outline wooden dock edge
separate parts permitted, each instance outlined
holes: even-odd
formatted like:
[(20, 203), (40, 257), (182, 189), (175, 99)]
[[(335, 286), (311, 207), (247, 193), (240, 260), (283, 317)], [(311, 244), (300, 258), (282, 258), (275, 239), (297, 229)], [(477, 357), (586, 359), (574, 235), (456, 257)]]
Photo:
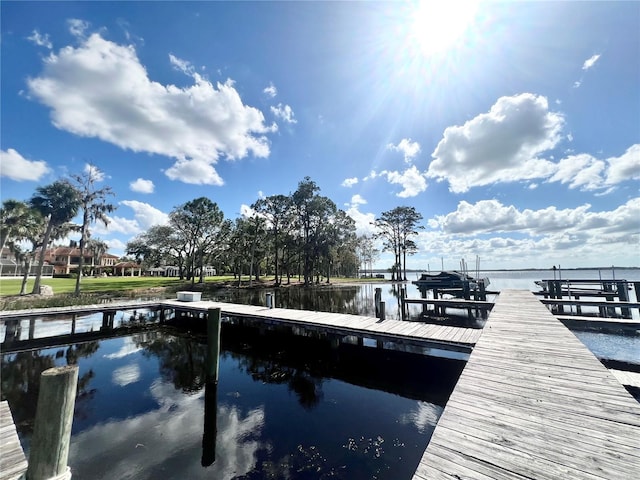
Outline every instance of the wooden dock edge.
[(27, 469), (27, 460), (18, 437), (12, 414), (7, 400), (0, 402), (0, 480), (14, 480), (20, 478)]
[(638, 448), (640, 436), (640, 405), (598, 360), (531, 292), (523, 290), (504, 290), (499, 296), (482, 333), (438, 422), (413, 478), (417, 480), (460, 479), (517, 479), (532, 478), (553, 480), (559, 478), (625, 480), (637, 477), (640, 472), (640, 454)]

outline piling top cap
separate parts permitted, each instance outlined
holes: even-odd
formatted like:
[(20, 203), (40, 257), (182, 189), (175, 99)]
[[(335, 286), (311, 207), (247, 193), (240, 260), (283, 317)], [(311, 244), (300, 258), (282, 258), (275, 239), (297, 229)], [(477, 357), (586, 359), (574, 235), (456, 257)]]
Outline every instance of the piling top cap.
[(67, 366), (54, 367), (46, 370), (42, 372), (42, 376), (51, 376), (68, 374), (78, 370), (80, 368), (76, 365), (65, 365)]

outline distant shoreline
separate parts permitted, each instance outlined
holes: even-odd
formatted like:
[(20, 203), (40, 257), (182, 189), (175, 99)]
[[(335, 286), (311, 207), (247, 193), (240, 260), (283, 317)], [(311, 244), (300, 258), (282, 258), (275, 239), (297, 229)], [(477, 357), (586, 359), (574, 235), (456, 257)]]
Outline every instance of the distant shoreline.
[[(604, 267), (589, 267), (559, 268), (556, 270), (567, 271), (598, 270), (611, 270), (612, 268), (615, 270), (636, 270), (640, 269), (640, 266), (627, 267), (621, 266), (608, 266)], [(479, 272), (503, 272), (526, 271), (540, 271), (544, 272), (549, 271), (553, 271), (553, 267), (548, 268), (502, 268), (490, 269), (480, 268)], [(391, 273), (387, 270), (381, 269), (375, 269), (371, 270), (367, 270), (367, 273)], [(406, 272), (419, 273), (427, 271), (426, 269), (407, 269)], [(455, 268), (453, 269), (447, 269), (444, 271), (456, 271), (460, 270)], [(434, 272), (439, 272), (439, 269), (430, 269)], [(475, 269), (468, 269), (469, 272), (475, 271)]]

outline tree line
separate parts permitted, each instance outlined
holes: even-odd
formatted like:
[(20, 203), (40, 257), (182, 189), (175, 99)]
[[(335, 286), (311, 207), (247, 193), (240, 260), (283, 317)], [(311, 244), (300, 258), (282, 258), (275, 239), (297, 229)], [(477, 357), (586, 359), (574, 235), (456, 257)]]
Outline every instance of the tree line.
[[(393, 252), (392, 280), (406, 280), (406, 256), (418, 251), (414, 239), (422, 216), (412, 207), (398, 207), (383, 213), (374, 222), (377, 233), (371, 236), (357, 236), (355, 222), (329, 198), (320, 194), (320, 189), (310, 177), (305, 177), (294, 192), (260, 198), (251, 205), (251, 213), (232, 220), (225, 218), (218, 205), (207, 197), (200, 197), (175, 207), (170, 213), (167, 225), (154, 225), (127, 243), (125, 252), (146, 268), (177, 266), (180, 279), (203, 282), (206, 266), (213, 266), (219, 272), (233, 273), (240, 285), (244, 276), (250, 283), (264, 275), (274, 275), (276, 284), (290, 283), (295, 276), (306, 286), (323, 281), (329, 283), (332, 276), (357, 276), (362, 266), (371, 268), (381, 252), (375, 247), (379, 238), (382, 242), (382, 250)], [(0, 210), (2, 247), (9, 246), (24, 262), (23, 294), (32, 259), (37, 259), (36, 278), (32, 293), (39, 293), (45, 251), (52, 242), (64, 238), (73, 232), (80, 232), (80, 263), (76, 279), (76, 294), (79, 294), (85, 250), (100, 255), (107, 251), (105, 243), (91, 237), (90, 226), (96, 222), (108, 223), (108, 215), (116, 208), (106, 200), (113, 194), (109, 187), (97, 188), (96, 184), (102, 173), (94, 167), (88, 167), (85, 172), (37, 189), (31, 199), (25, 202), (6, 200)], [(82, 216), (81, 224), (70, 223), (80, 212)], [(31, 250), (24, 252), (20, 247), (26, 242), (31, 244)]]

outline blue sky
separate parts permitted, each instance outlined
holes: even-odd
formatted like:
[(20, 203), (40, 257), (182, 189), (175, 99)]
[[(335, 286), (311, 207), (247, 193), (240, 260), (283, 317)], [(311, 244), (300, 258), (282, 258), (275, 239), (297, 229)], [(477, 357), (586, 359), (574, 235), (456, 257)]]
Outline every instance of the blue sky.
[[(409, 268), (457, 268), (462, 257), (472, 266), (478, 254), (483, 268), (640, 266), (640, 2), (509, 2), (505, 3), (449, 2), (49, 2), (43, 3), (2, 1), (1, 6), (1, 197), (27, 200), (37, 187), (94, 165), (104, 173), (104, 184), (114, 188), (116, 208), (108, 228), (93, 226), (93, 235), (106, 241), (114, 254), (123, 255), (126, 241), (165, 219), (175, 206), (204, 195), (218, 203), (228, 219), (241, 215), (261, 196), (292, 193), (304, 176), (310, 176), (326, 194), (355, 219), (360, 233), (371, 233), (371, 222), (384, 211), (400, 206), (414, 206), (425, 218), (418, 242), (420, 252), (408, 261)], [(384, 254), (377, 265), (388, 267), (392, 261)]]

